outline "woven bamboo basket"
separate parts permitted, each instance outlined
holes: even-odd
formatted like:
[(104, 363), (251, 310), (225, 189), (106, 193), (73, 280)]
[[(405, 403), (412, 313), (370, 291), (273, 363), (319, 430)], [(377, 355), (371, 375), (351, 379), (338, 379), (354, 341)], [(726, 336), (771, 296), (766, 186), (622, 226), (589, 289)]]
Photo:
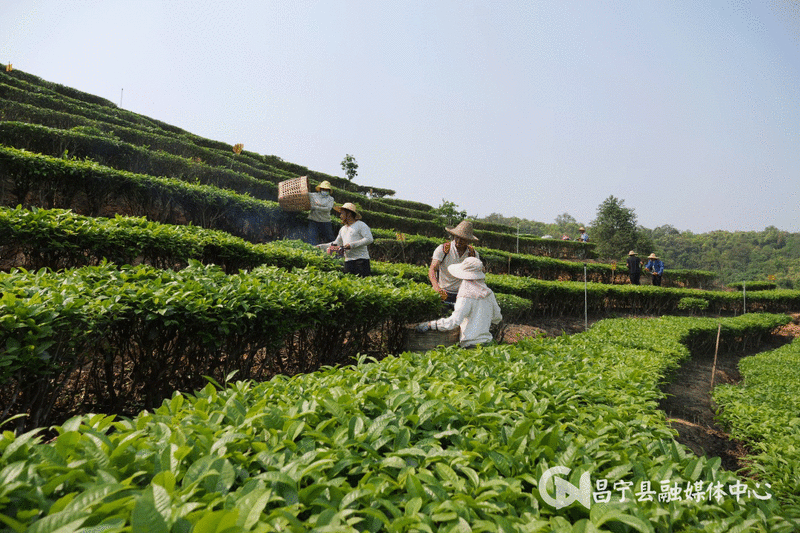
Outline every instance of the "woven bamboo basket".
[(412, 352), (423, 352), (434, 349), (439, 346), (451, 346), (459, 343), (460, 336), (460, 328), (448, 331), (440, 331), (432, 330), (422, 333), (418, 332), (412, 327), (406, 328), (405, 343), (405, 350)]
[(281, 208), (286, 211), (304, 211), (310, 209), (310, 202), (308, 194), (308, 179), (306, 175), (301, 177), (279, 182), (278, 187), (278, 201)]

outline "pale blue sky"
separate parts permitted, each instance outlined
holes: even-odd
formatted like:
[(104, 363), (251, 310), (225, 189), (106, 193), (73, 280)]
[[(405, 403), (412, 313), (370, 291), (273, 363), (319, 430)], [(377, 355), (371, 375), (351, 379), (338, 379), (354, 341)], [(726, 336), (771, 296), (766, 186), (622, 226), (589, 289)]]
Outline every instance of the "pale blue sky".
[(692, 232), (758, 230), (770, 226), (800, 232), (800, 9), (797, 0), (551, 1), (379, 1), (282, 1), (4, 0), (0, 6), (0, 60), (32, 74), (106, 98), (126, 108), (216, 140), (244, 144), (246, 150), (273, 155), (327, 174), (343, 175), (340, 163), (348, 152), (359, 162), (357, 182), (397, 190), (397, 197), (438, 205), (446, 198), (476, 217), (496, 213), (552, 223), (562, 212), (590, 224), (601, 202), (613, 194), (635, 210), (640, 224), (651, 229), (666, 224)]

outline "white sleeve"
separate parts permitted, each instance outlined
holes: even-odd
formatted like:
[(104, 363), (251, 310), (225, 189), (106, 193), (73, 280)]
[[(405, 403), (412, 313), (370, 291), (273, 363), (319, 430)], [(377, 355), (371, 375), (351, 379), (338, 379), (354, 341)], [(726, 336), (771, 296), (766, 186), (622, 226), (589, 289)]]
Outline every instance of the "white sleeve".
[(491, 322), (492, 324), (496, 324), (500, 322), (502, 318), (501, 310), (495, 296), (492, 293), (493, 315)]
[(438, 319), (439, 320), (434, 321), (434, 329), (447, 331), (455, 329), (460, 326), (466, 316), (468, 316), (471, 308), (470, 304), (474, 301), (474, 299), (464, 298), (457, 298), (454, 308), (454, 310), (450, 317)]

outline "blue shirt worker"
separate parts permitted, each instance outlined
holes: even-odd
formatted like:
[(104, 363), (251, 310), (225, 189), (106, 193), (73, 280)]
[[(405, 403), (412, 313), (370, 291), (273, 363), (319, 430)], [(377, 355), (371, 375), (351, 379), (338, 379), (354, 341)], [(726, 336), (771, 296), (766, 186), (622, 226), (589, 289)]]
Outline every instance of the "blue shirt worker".
[(581, 242), (587, 242), (589, 241), (589, 237), (584, 227), (580, 227), (579, 230), (581, 232), (579, 237), (577, 239)]
[(645, 265), (644, 270), (650, 272), (652, 275), (652, 286), (661, 286), (662, 282), (662, 277), (664, 269), (664, 263), (652, 252), (648, 257), (649, 262)]

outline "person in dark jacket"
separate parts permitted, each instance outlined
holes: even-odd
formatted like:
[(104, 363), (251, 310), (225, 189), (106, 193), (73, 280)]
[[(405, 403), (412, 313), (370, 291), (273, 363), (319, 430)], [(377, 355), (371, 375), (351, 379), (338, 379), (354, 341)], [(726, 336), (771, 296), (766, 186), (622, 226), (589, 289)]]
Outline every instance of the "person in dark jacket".
[(632, 285), (640, 285), (641, 265), (642, 261), (637, 255), (635, 251), (632, 250), (628, 252), (627, 266), (629, 274), (629, 278)]

